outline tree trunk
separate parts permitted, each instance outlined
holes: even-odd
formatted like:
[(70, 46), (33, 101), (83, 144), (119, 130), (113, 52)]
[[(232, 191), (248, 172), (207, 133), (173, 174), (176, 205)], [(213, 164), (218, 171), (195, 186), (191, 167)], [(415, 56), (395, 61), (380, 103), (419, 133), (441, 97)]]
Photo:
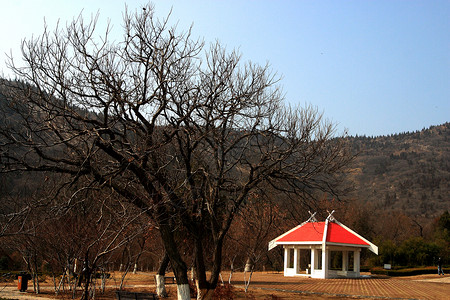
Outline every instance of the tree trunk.
[(79, 287), (83, 281), (84, 279), (84, 290), (82, 295), (81, 300), (85, 300), (89, 299), (89, 288), (91, 280), (91, 277), (93, 269), (89, 267), (89, 265), (88, 254), (86, 253), (84, 262), (83, 263), (83, 267), (81, 271), (80, 270)]
[[(76, 277), (80, 275), (79, 273), (77, 276), (77, 260), (75, 257), (73, 268), (73, 273), (71, 269), (70, 259), (68, 259), (67, 264), (67, 283), (69, 287), (69, 290), (72, 290), (71, 277), (71, 272), (74, 277), (73, 279), (75, 283), (77, 281)], [(76, 284), (73, 284), (73, 287), (76, 288)], [(63, 283), (63, 292), (64, 290), (64, 281)]]
[(200, 232), (195, 238), (194, 254), (195, 262), (195, 280), (197, 291), (197, 299), (205, 299), (204, 297), (207, 295), (210, 287), (209, 283), (206, 278), (206, 270), (204, 262), (204, 253), (202, 243), (202, 235)]
[(38, 276), (36, 272), (35, 274), (34, 271), (32, 275), (34, 288), (36, 294), (39, 294), (40, 293), (40, 289)]
[[(65, 278), (66, 274), (66, 270), (65, 267), (60, 281), (57, 288), (56, 287), (55, 291), (56, 296), (59, 292), (64, 283)], [(64, 288), (63, 289), (64, 291)]]
[(245, 274), (248, 272), (244, 272), (244, 289), (245, 293), (247, 293), (251, 280), (251, 279), (253, 272), (253, 266), (250, 271), (249, 277), (247, 282)]
[(250, 257), (248, 257), (246, 261), (245, 268), (244, 267), (244, 272), (250, 272), (252, 269), (253, 265), (252, 261)]
[(169, 263), (169, 258), (166, 252), (165, 252), (156, 275), (155, 276), (156, 291), (159, 298), (160, 297), (166, 297), (168, 296), (165, 288), (165, 283), (164, 278), (167, 267)]
[[(244, 270), (244, 290), (246, 294), (251, 281), (251, 280), (255, 265), (255, 263), (249, 256), (246, 261), (246, 264)], [(246, 275), (248, 272), (250, 273), (248, 278), (248, 282), (246, 279)]]
[(228, 280), (228, 284), (231, 284), (232, 277), (234, 270), (234, 262), (237, 256), (236, 254), (230, 262), (230, 272)]
[(33, 257), (33, 280), (37, 281), (36, 282), (36, 294), (40, 294), (40, 289), (38, 273), (37, 260), (37, 254), (35, 253)]
[(101, 283), (101, 292), (104, 293), (105, 293), (106, 281), (106, 273), (104, 272), (102, 272)]
[(164, 243), (165, 249), (169, 257), (170, 262), (176, 278), (177, 283), (178, 297), (179, 300), (190, 300), (189, 283), (187, 273), (187, 267), (180, 254), (179, 254), (177, 246), (174, 238), (172, 229), (167, 222), (170, 218), (169, 218), (165, 209), (159, 209), (157, 215), (159, 223), (159, 231), (162, 239)]
[(206, 279), (206, 269), (204, 263), (204, 259), (202, 243), (201, 239), (196, 239), (196, 243), (194, 252), (196, 265), (197, 269), (196, 270), (197, 299), (210, 299), (214, 296), (214, 292), (220, 278), (221, 267), (222, 259), (222, 253), (223, 239), (217, 239), (214, 246), (213, 259), (213, 265), (209, 282)]
[(92, 274), (92, 270), (89, 269), (84, 272), (85, 280), (85, 284), (83, 294), (81, 299), (84, 300), (88, 300), (89, 298), (89, 291)]
[(57, 293), (57, 286), (55, 273), (54, 273), (52, 269), (52, 278), (54, 289), (56, 295)]
[(164, 275), (156, 274), (155, 276), (156, 292), (159, 298), (166, 298), (168, 295), (165, 288), (165, 284)]
[(144, 250), (145, 244), (147, 239), (143, 238), (142, 243), (143, 244), (139, 243), (140, 247), (140, 251), (139, 251), (138, 255), (137, 255), (134, 263), (133, 274), (136, 274), (138, 270), (138, 262)]
[(127, 263), (124, 271), (121, 277), (121, 281), (120, 283), (119, 290), (122, 290), (123, 288), (124, 283), (125, 279), (130, 267), (130, 265), (131, 264)]
[(190, 289), (189, 284), (177, 284), (177, 299), (180, 300), (189, 300), (191, 299), (190, 294)]
[(93, 285), (92, 291), (89, 296), (90, 296), (91, 299), (95, 299), (96, 287), (96, 280), (94, 277), (92, 280), (92, 287)]
[(219, 238), (216, 242), (214, 250), (213, 263), (213, 267), (211, 272), (210, 283), (210, 288), (214, 290), (216, 287), (220, 276), (222, 260), (223, 240), (223, 238)]

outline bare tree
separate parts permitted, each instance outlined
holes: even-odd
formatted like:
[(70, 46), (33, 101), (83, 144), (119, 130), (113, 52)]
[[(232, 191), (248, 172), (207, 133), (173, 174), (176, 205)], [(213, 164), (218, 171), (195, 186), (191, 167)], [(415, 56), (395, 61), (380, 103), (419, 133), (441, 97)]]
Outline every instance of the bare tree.
[(285, 214), (275, 202), (276, 193), (269, 194), (257, 193), (252, 193), (248, 198), (245, 206), (239, 212), (234, 223), (231, 227), (227, 241), (227, 246), (224, 250), (232, 253), (227, 253), (231, 263), (230, 265), (231, 269), (228, 281), (230, 284), (233, 271), (234, 260), (239, 253), (244, 273), (244, 283), (245, 291), (247, 291), (250, 284), (251, 278), (256, 266), (267, 253), (267, 245), (273, 232), (279, 232), (279, 227), (283, 227), (285, 220)]
[[(10, 248), (21, 253), (27, 268), (32, 276), (35, 291), (39, 294), (39, 282), (37, 276), (44, 261), (56, 273), (62, 272), (63, 276), (58, 285), (54, 279), (55, 291), (58, 294), (66, 278), (75, 296), (77, 284), (75, 278), (78, 274), (77, 285), (83, 288), (82, 299), (89, 299), (96, 289), (91, 287), (96, 273), (108, 262), (108, 258), (115, 252), (126, 246), (145, 233), (151, 224), (147, 218), (142, 218), (143, 211), (130, 204), (108, 194), (92, 187), (76, 189), (58, 188), (56, 194), (49, 192), (36, 195), (29, 199), (21, 199), (18, 212), (27, 211), (28, 215), (17, 220), (5, 219), (0, 219), (1, 222), (6, 222), (10, 228), (6, 237)], [(82, 263), (82, 269), (74, 270), (77, 261)]]
[[(311, 197), (318, 188), (338, 196), (339, 178), (351, 158), (342, 140), (336, 139), (333, 125), (323, 120), (321, 115), (315, 108), (285, 108), (276, 75), (266, 66), (243, 63), (237, 51), (228, 52), (218, 42), (206, 50), (202, 42), (192, 39), (190, 31), (178, 33), (176, 29), (168, 26), (168, 20), (155, 20), (151, 5), (133, 14), (126, 11), (124, 18), (124, 38), (122, 42), (109, 42), (109, 28), (101, 38), (96, 38), (96, 18), (87, 22), (80, 16), (65, 28), (57, 27), (53, 32), (46, 29), (40, 37), (24, 41), (22, 47), (24, 66), (17, 65), (11, 56), (9, 66), (22, 81), (9, 83), (8, 108), (15, 110), (15, 119), (9, 118), (4, 108), (4, 121), (0, 134), (2, 171), (43, 171), (70, 174), (72, 184), (82, 179), (86, 184), (106, 188), (121, 196), (156, 222), (177, 281), (179, 299), (189, 299), (189, 289), (186, 264), (175, 234), (178, 228), (185, 230), (193, 246), (193, 255), (199, 298), (208, 298), (217, 284), (221, 270), (223, 242), (234, 218), (253, 190), (267, 186), (303, 201)], [(211, 272), (210, 279), (205, 278), (208, 264)], [(205, 252), (205, 242), (210, 250)], [(10, 151), (15, 148), (24, 150)]]

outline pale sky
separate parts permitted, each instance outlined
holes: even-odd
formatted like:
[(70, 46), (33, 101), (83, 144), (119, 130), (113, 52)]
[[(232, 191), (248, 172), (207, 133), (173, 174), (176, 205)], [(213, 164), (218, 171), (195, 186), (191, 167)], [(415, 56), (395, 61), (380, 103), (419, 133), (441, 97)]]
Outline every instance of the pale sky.
[[(338, 124), (338, 132), (348, 129), (349, 134), (373, 136), (412, 131), (450, 121), (450, 0), (323, 1), (301, 0), (284, 1), (266, 0), (198, 1), (154, 0), (157, 16), (165, 17), (172, 7), (171, 23), (177, 23), (180, 30), (187, 29), (192, 23), (194, 36), (204, 39), (207, 44), (218, 40), (230, 50), (239, 48), (244, 60), (262, 64), (269, 62), (273, 70), (284, 77), (281, 83), (286, 95), (286, 101), (293, 105), (314, 105), (331, 121)], [(104, 27), (107, 19), (111, 21), (118, 40), (121, 36), (122, 13), (126, 2), (130, 10), (138, 9), (148, 1), (100, 0), (0, 0), (0, 72), (7, 76), (9, 71), (5, 68), (6, 53), (12, 52), (16, 60), (20, 58), (20, 40), (42, 33), (45, 19), (49, 27), (53, 29), (58, 19), (62, 25), (76, 17), (83, 9), (83, 15), (87, 17), (100, 11), (100, 26)]]

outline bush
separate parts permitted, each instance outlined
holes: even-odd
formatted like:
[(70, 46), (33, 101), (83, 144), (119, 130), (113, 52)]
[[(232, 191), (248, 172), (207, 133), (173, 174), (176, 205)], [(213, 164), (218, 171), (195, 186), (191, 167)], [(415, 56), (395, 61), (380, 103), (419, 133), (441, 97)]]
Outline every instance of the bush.
[[(435, 267), (428, 267), (424, 268), (412, 268), (398, 269), (394, 269), (388, 270), (380, 268), (372, 268), (371, 270), (371, 274), (382, 275), (393, 276), (391, 277), (400, 276), (411, 276), (427, 274), (437, 274), (437, 268)], [(449, 273), (450, 269), (448, 269), (444, 268), (444, 273)]]
[(232, 285), (228, 284), (220, 285), (220, 284), (216, 287), (213, 298), (215, 300), (230, 300), (234, 299), (234, 294)]
[(413, 237), (400, 243), (402, 244), (396, 245), (392, 240), (386, 240), (379, 243), (379, 256), (371, 258), (371, 264), (374, 266), (381, 266), (385, 264), (397, 265), (410, 267), (425, 266), (430, 266), (435, 265), (435, 261), (442, 251), (445, 245), (440, 245), (434, 242), (425, 241), (422, 237)]
[(5, 270), (3, 271), (9, 270), (10, 260), (7, 256), (1, 256), (0, 259), (0, 270)]

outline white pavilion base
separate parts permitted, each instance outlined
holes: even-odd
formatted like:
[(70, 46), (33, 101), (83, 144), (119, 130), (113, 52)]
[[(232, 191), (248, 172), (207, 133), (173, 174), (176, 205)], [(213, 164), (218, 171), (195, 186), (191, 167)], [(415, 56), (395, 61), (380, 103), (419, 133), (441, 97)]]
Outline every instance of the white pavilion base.
[(290, 245), (284, 247), (285, 251), (284, 268), (284, 276), (290, 277), (295, 276), (299, 276), (324, 279), (329, 278), (356, 278), (360, 277), (360, 254), (361, 248), (357, 247), (326, 246), (324, 251), (322, 251), (322, 245)]

